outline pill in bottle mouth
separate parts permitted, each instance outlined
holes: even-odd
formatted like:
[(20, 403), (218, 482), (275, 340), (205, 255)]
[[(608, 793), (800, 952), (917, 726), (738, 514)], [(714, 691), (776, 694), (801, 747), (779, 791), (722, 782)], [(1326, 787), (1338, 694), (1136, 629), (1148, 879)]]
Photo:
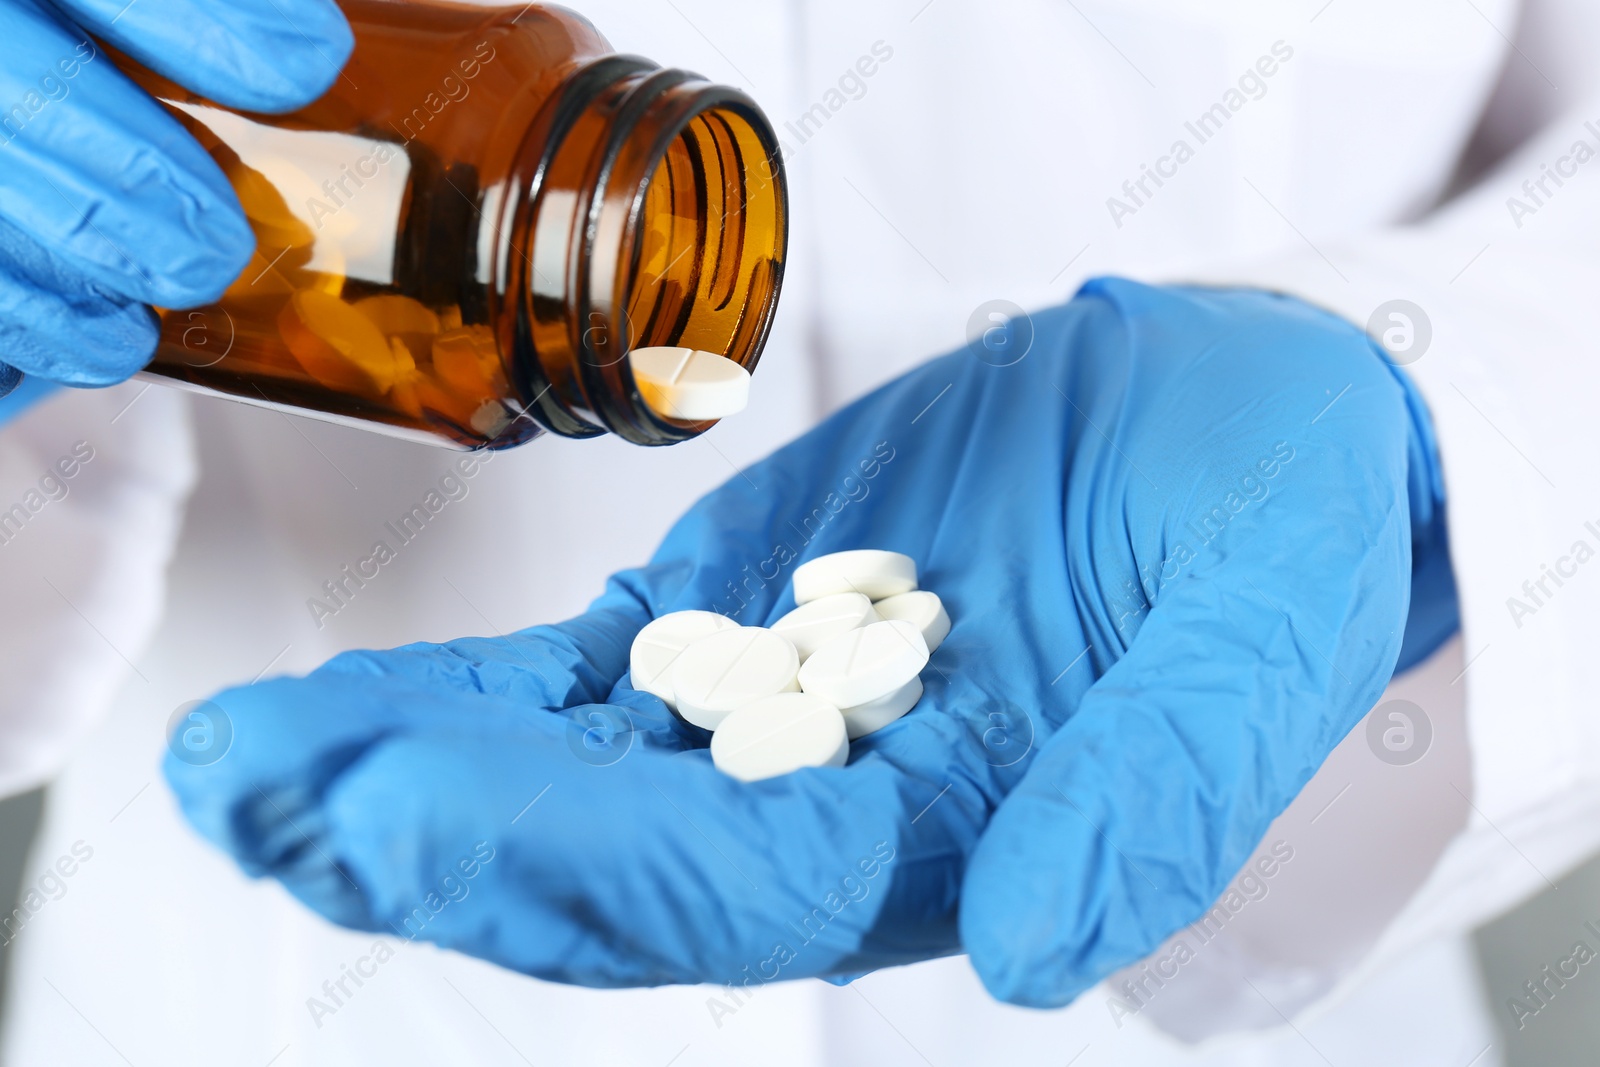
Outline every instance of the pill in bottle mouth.
[(751, 375), (745, 368), (732, 360), (711, 352), (679, 347), (648, 347), (634, 350), (630, 355), (631, 370), (644, 402), (658, 414), (682, 421), (715, 420), (740, 412), (748, 405)]

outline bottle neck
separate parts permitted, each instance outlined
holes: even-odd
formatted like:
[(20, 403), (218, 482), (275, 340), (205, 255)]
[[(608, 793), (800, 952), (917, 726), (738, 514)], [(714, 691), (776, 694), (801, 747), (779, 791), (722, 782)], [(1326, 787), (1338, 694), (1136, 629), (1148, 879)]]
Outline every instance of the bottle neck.
[(742, 93), (680, 70), (663, 70), (635, 56), (610, 56), (585, 65), (569, 77), (526, 138), (498, 230), (495, 294), (503, 349), (528, 416), (549, 431), (574, 438), (610, 432), (644, 446), (670, 444), (696, 436), (713, 424), (662, 417), (645, 404), (631, 374), (628, 352), (646, 346), (681, 346), (713, 351), (754, 370), (769, 331), (782, 280), (787, 238), (787, 191), (776, 135), (756, 105)]

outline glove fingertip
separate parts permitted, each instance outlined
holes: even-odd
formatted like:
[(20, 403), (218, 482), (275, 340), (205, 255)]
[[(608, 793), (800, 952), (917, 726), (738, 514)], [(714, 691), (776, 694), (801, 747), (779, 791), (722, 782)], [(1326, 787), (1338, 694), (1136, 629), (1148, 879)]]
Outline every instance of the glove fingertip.
[(958, 928), (962, 945), (976, 974), (989, 994), (1003, 1003), (1022, 1004), (1032, 991), (1021, 979), (1019, 956), (1017, 913), (1009, 907), (1009, 902), (997, 899), (982, 873), (969, 868), (963, 886), (958, 918)]
[(186, 304), (175, 303), (163, 306), (184, 307), (199, 306), (217, 301), (246, 268), (257, 245), (256, 236), (231, 186), (227, 186), (216, 199), (207, 205), (203, 225), (198, 228), (197, 236), (202, 241), (202, 254), (183, 280), (192, 291)]
[(875, 972), (870, 969), (853, 971), (848, 973), (822, 976), (822, 980), (834, 986), (843, 988), (852, 984), (861, 978)]
[[(229, 804), (222, 802), (222, 795), (204, 768), (180, 757), (175, 742), (169, 738), (168, 749), (161, 762), (162, 775), (190, 826), (205, 840), (237, 857), (242, 865), (249, 867), (249, 857), (240, 853), (234, 846)], [(253, 877), (266, 872), (251, 869)]]
[(131, 305), (119, 309), (114, 313), (96, 318), (94, 339), (82, 338), (62, 351), (63, 357), (54, 361), (53, 373), (46, 370), (43, 375), (61, 384), (84, 388), (105, 388), (125, 381), (149, 364), (159, 341), (159, 322), (149, 308), (142, 305)]
[[(1095, 982), (1083, 969), (1083, 952), (1098, 941), (1098, 923), (1092, 919), (1094, 893), (1076, 876), (1092, 854), (1077, 832), (1081, 827), (1063, 819), (1051, 800), (1013, 794), (992, 819), (973, 854), (963, 880), (958, 925), (962, 944), (983, 986), (997, 1000), (1022, 1007), (1054, 1008), (1066, 1005)], [(1063, 857), (1082, 856), (1078, 863), (1068, 864)]]
[(354, 47), (354, 35), (342, 12), (332, 3), (317, 0), (301, 5), (279, 32), (264, 33), (277, 47), (263, 50), (253, 38), (236, 43), (213, 58), (214, 74), (208, 80), (213, 98), (232, 107), (270, 115), (295, 111), (321, 98), (341, 75)]
[(160, 326), (153, 312), (143, 304), (100, 291), (91, 284), (81, 283), (77, 293), (38, 288), (39, 279), (8, 274), (0, 263), (0, 298), (26, 314), (18, 316), (26, 325), (0, 323), (0, 349), (6, 352), (7, 366), (29, 378), (80, 387), (105, 387), (125, 380), (148, 363), (159, 340)]
[(123, 4), (97, 0), (59, 0), (67, 10), (101, 37), (147, 67), (224, 106), (261, 113), (284, 113), (304, 107), (325, 93), (339, 75), (353, 50), (354, 35), (344, 13), (333, 0), (248, 0), (219, 7), (196, 0), (169, 0), (164, 4)]
[(1062, 956), (1062, 948), (1026, 924), (1013, 924), (1018, 911), (1005, 905), (996, 906), (984, 903), (984, 893), (974, 900), (964, 891), (959, 920), (960, 935), (973, 969), (990, 995), (1001, 1002), (1021, 1007), (1047, 1009), (1064, 1007), (1092, 983), (1073, 981), (1050, 962)]
[(111, 386), (126, 380), (141, 370), (150, 362), (160, 339), (160, 322), (150, 309), (142, 305), (134, 305), (125, 308), (108, 321), (103, 344), (95, 360), (85, 366), (78, 379), (70, 384), (91, 387)]

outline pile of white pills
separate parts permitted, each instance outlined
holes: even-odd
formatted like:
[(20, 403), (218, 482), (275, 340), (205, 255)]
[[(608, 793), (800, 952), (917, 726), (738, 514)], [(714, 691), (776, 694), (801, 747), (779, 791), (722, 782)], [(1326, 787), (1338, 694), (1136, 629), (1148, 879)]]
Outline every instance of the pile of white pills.
[(751, 782), (811, 766), (842, 766), (848, 757), (849, 741), (878, 730), (909, 712), (922, 695), (921, 671), (950, 630), (950, 620), (937, 594), (917, 588), (916, 564), (904, 554), (879, 550), (854, 550), (818, 557), (798, 567), (792, 579), (797, 607), (768, 628), (740, 626), (726, 617), (707, 611), (680, 611), (661, 616), (642, 628), (631, 648), (632, 686), (661, 698), (684, 720), (713, 732), (711, 752), (715, 766), (734, 777)]

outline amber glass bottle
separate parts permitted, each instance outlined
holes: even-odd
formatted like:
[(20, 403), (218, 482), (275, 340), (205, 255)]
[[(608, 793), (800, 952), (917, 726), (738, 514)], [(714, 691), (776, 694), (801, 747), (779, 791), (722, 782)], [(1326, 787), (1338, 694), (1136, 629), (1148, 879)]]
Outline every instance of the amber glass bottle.
[(435, 1), (341, 0), (357, 41), (352, 57), (323, 99), (291, 115), (267, 116), (224, 109), (118, 56), (118, 63), (176, 114), (221, 165), (237, 192), (259, 243), (250, 265), (215, 306), (163, 312), (162, 342), (148, 371), (198, 389), (462, 447), (509, 447), (545, 431), (577, 437), (613, 432), (639, 444), (666, 444), (692, 437), (710, 425), (668, 419), (645, 406), (624, 358), (632, 348), (667, 344), (713, 351), (753, 369), (768, 333), (782, 278), (787, 234), (786, 186), (775, 135), (757, 106), (741, 92), (614, 51), (584, 18), (556, 6), (480, 7)]

